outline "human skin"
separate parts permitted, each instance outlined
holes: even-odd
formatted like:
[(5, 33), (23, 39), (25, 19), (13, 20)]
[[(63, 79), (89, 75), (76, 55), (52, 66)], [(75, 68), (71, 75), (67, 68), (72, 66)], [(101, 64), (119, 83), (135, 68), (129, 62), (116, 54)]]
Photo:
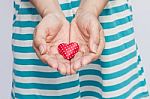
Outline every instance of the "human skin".
[(81, 48), (79, 52), (71, 61), (71, 67), (76, 71), (82, 67), (92, 62), (93, 61), (97, 60), (100, 56), (105, 45), (104, 33), (102, 28), (99, 22), (98, 17), (100, 13), (101, 13), (108, 1), (106, 0), (81, 0), (80, 6), (79, 7), (76, 13), (76, 15), (74, 19), (72, 20), (71, 25), (71, 38), (70, 36), (71, 41), (75, 41), (78, 43), (79, 43), (80, 48)]
[[(81, 0), (81, 3), (78, 9), (75, 17), (70, 24), (65, 17), (63, 13), (57, 0), (30, 0), (31, 2), (36, 8), (39, 12), (42, 18), (41, 22), (39, 23), (35, 29), (33, 43), (33, 48), (34, 48), (37, 55), (44, 63), (46, 63), (53, 68), (58, 70), (61, 74), (75, 74), (77, 70), (95, 60), (98, 59), (104, 47), (105, 43), (103, 31), (100, 25), (98, 20), (98, 16), (101, 12), (107, 3), (107, 1), (105, 0), (93, 0), (95, 1), (89, 0)], [(58, 53), (57, 48), (58, 44), (61, 43), (69, 43), (69, 38), (71, 42), (75, 41), (75, 42), (79, 43), (80, 49), (79, 51), (71, 61), (65, 59)], [(69, 37), (69, 31), (71, 35)]]

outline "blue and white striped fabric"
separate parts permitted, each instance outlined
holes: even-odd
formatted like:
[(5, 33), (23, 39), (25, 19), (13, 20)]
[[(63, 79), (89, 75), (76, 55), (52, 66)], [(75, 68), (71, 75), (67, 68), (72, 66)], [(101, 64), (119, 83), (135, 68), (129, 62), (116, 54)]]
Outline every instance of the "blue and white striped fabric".
[[(15, 10), (13, 26), (12, 44), (12, 48), (14, 57), (13, 72), (12, 94), (12, 99), (77, 99), (138, 99), (149, 99), (149, 95), (144, 74), (144, 71), (142, 66), (140, 57), (135, 39), (134, 30), (132, 23), (132, 13), (130, 5), (128, 4), (128, 0), (110, 0), (99, 17), (100, 22), (103, 28), (105, 33), (106, 45), (99, 59), (84, 67), (79, 70), (77, 74), (66, 76), (61, 75), (59, 72), (51, 68), (46, 64), (42, 63), (36, 55), (35, 51), (32, 47), (33, 33), (34, 29), (37, 25), (41, 19), (41, 18), (34, 6), (27, 0), (15, 0), (14, 5)], [(80, 0), (59, 0), (60, 5), (68, 21), (72, 22), (71, 21), (74, 17), (76, 11), (80, 3)]]

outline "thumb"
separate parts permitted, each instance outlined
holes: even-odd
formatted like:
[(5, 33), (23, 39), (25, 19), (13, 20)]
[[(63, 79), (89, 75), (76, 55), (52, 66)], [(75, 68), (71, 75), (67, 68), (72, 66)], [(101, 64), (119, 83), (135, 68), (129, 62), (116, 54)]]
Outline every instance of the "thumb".
[(35, 29), (34, 35), (33, 42), (36, 48), (39, 50), (40, 54), (42, 54), (42, 55), (46, 53), (47, 52), (46, 39), (46, 32), (44, 30), (40, 29)]
[(100, 41), (100, 29), (99, 24), (98, 26), (92, 27), (90, 28), (89, 33), (90, 31), (89, 45), (90, 51), (95, 52), (93, 53), (97, 53), (97, 51)]

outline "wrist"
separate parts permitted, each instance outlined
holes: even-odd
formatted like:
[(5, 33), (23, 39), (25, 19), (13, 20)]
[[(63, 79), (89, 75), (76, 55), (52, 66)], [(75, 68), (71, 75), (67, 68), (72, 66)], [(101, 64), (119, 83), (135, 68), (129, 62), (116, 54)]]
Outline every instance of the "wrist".
[(91, 8), (89, 9), (88, 7), (88, 9), (82, 7), (78, 8), (78, 9), (76, 13), (76, 16), (78, 16), (82, 14), (82, 15), (85, 14), (91, 14), (96, 17), (100, 16), (99, 15), (99, 13), (96, 8)]
[(58, 21), (66, 21), (66, 18), (63, 12), (53, 11), (55, 12), (50, 12), (45, 14), (42, 18), (50, 18), (54, 17), (58, 19), (60, 20)]
[(92, 14), (97, 17), (98, 17), (103, 10), (106, 5), (108, 2), (108, 0), (93, 0), (95, 1), (89, 0), (81, 0), (81, 3), (77, 11), (77, 13), (80, 12), (86, 12)]
[(50, 14), (59, 15), (61, 15), (65, 17), (62, 11), (60, 10), (51, 10), (47, 8), (45, 8), (41, 14), (42, 18)]

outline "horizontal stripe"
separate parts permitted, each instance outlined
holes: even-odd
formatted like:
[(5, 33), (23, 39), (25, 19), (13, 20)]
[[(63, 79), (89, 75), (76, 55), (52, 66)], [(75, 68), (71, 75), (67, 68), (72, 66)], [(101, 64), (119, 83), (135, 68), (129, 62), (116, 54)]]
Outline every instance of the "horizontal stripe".
[(100, 94), (102, 93), (102, 90), (95, 86), (89, 85), (88, 86), (84, 86), (80, 87), (80, 91), (81, 93), (87, 91), (92, 91), (97, 93)]
[(114, 73), (122, 70), (128, 67), (129, 65), (130, 67), (132, 63), (133, 64), (137, 62), (137, 57), (133, 57), (135, 58), (132, 58), (125, 62), (121, 64), (111, 67), (106, 68), (104, 67), (105, 68), (101, 67), (101, 73), (104, 74)]
[(35, 53), (35, 49), (34, 51), (33, 47), (24, 47), (16, 46), (12, 45), (12, 50), (16, 52), (29, 53)]
[(131, 28), (129, 28), (125, 30), (121, 31), (116, 34), (107, 36), (105, 36), (105, 40), (106, 42), (110, 42), (113, 41), (118, 40), (123, 37), (125, 37), (132, 34), (134, 31), (133, 27)]
[[(120, 39), (118, 36), (118, 40), (112, 41), (107, 43), (106, 41), (105, 49), (107, 49), (115, 47), (120, 45), (133, 39), (134, 39), (134, 34), (133, 33), (131, 34), (126, 36), (122, 36), (122, 38), (120, 35)], [(27, 47), (33, 46), (32, 45), (33, 41), (32, 40), (17, 40), (13, 39), (12, 42), (14, 46)], [(23, 36), (24, 36), (24, 35), (28, 37), (29, 36), (33, 36), (31, 35), (27, 35), (23, 34), (23, 35), (21, 33), (20, 37), (22, 35)], [(25, 39), (25, 37), (22, 37), (23, 38)], [(16, 34), (12, 35), (15, 36), (15, 35)], [(17, 33), (16, 36), (18, 36)], [(128, 34), (127, 32), (126, 34)]]
[[(130, 29), (123, 31), (120, 32), (120, 33), (113, 35), (109, 36), (105, 36), (105, 41), (109, 43), (106, 44), (106, 48), (110, 43), (111, 46), (115, 44), (111, 44), (111, 43), (115, 43), (111, 41), (121, 40), (119, 39), (130, 35), (133, 33), (133, 28), (130, 28)], [(30, 40), (33, 40), (33, 35), (31, 34), (21, 34), (13, 33), (12, 39), (13, 38), (15, 40), (23, 40), (24, 43), (27, 39), (29, 43), (29, 40), (31, 43), (30, 42), (28, 46), (33, 44), (31, 44), (33, 42), (31, 41)], [(25, 42), (23, 45), (26, 44)], [(122, 41), (123, 43), (123, 40)], [(15, 45), (15, 42), (14, 43)], [(21, 47), (21, 44), (20, 45)]]
[[(107, 29), (116, 27), (116, 26), (124, 24), (129, 22), (133, 19), (132, 18), (131, 16), (126, 16), (128, 17), (125, 17), (121, 19), (116, 20), (113, 22), (101, 23), (101, 24), (103, 28), (103, 29)], [(25, 27), (23, 28), (28, 27), (36, 27), (38, 25), (39, 21), (15, 21), (13, 25), (15, 27)]]
[[(104, 9), (101, 14), (101, 16), (109, 15), (123, 11), (130, 8), (128, 6), (127, 4), (125, 4), (115, 7), (110, 8), (112, 9)], [(34, 8), (20, 8), (19, 11), (18, 15), (19, 14), (30, 14), (34, 15), (38, 14), (37, 10)], [(70, 9), (70, 7), (69, 3), (64, 3), (66, 4), (62, 4), (61, 7), (62, 10), (66, 10)], [(78, 7), (79, 5), (78, 1), (77, 3), (72, 3), (72, 5), (70, 6), (74, 7)], [(109, 11), (110, 10), (112, 11)]]
[(48, 79), (50, 78), (46, 78), (32, 77), (21, 77), (14, 75), (14, 77), (15, 81), (19, 83), (22, 83), (31, 84), (29, 83), (33, 84), (31, 83), (36, 84), (49, 84), (53, 85), (54, 84), (58, 84), (56, 85), (60, 84), (60, 85), (67, 82), (72, 82), (76, 80), (78, 80), (78, 74), (76, 75), (72, 75), (68, 76), (68, 75), (64, 77), (56, 78), (58, 79), (54, 78), (52, 78)]
[(129, 34), (131, 35), (123, 36), (119, 39), (114, 41), (108, 42), (106, 42), (104, 50), (105, 49), (109, 49), (114, 48), (118, 46), (123, 45), (125, 43), (130, 41), (134, 39), (135, 37), (134, 33)]
[[(110, 0), (106, 6), (105, 8), (110, 8), (121, 5), (127, 3), (127, 1), (125, 0), (117, 0), (117, 3), (116, 1), (112, 1)], [(73, 5), (70, 6), (74, 7), (76, 6), (71, 6), (74, 5), (74, 3), (78, 3), (77, 4), (81, 1), (79, 0), (70, 0), (72, 1), (66, 0), (58, 0), (59, 4), (63, 4), (70, 3)], [(27, 2), (30, 0), (22, 0), (22, 8), (33, 8), (34, 7), (31, 3)]]
[[(101, 61), (106, 62), (112, 61), (122, 57), (134, 51), (135, 49), (136, 51), (136, 45), (135, 45), (133, 46), (132, 46), (129, 48), (117, 53), (109, 55), (101, 55), (99, 58)], [(35, 54), (37, 53), (27, 53), (13, 52), (13, 54), (14, 58), (19, 59), (39, 59), (37, 55)], [(128, 65), (127, 63), (126, 65)], [(125, 53), (127, 54), (124, 54)]]
[(129, 9), (128, 5), (126, 4), (122, 4), (124, 5), (119, 5), (121, 6), (114, 7), (110, 9), (108, 8), (109, 9), (105, 9), (101, 12), (100, 16), (105, 16), (110, 15), (121, 12), (127, 9)]
[(115, 28), (116, 26), (124, 24), (129, 22), (133, 20), (132, 19), (131, 15), (126, 17), (125, 17), (121, 19), (115, 20), (114, 22), (110, 22), (102, 23), (101, 24), (103, 28), (104, 29)]
[[(134, 45), (135, 44), (135, 40), (134, 39), (121, 45), (113, 48), (108, 49), (104, 49), (102, 53), (102, 55), (108, 55), (123, 51), (124, 50)], [(34, 49), (32, 48), (34, 47), (24, 47), (16, 46), (12, 45), (12, 50), (16, 52), (29, 53), (35, 53)]]
[(58, 71), (48, 66), (44, 66), (40, 65), (42, 66), (32, 65), (19, 65), (14, 63), (13, 65), (14, 69), (18, 70), (19, 71), (34, 71), (47, 72), (56, 72)]
[(106, 6), (105, 8), (110, 8), (111, 9), (113, 7), (119, 6), (123, 4), (126, 4), (127, 2), (127, 0), (116, 0), (118, 1), (114, 0), (109, 0), (109, 1)]
[(106, 67), (104, 68), (115, 66), (123, 63), (136, 56), (136, 51), (132, 52), (131, 53), (126, 55), (122, 57), (112, 61), (104, 62), (100, 60), (97, 60), (101, 62), (99, 63), (103, 66), (101, 67)]
[(91, 91), (84, 91), (80, 93), (82, 97), (89, 96), (95, 97), (94, 98), (94, 99), (99, 98), (97, 99), (101, 99), (101, 95), (99, 93)]
[[(79, 82), (78, 80), (73, 81), (69, 81), (68, 79), (68, 82), (56, 84), (55, 83), (53, 84), (48, 84), (34, 83), (26, 83), (20, 82), (22, 83), (18, 82), (15, 82), (15, 87), (19, 88), (28, 89), (32, 89), (36, 88), (34, 89), (47, 90), (62, 90), (77, 86), (78, 86)], [(57, 83), (57, 80), (56, 81)]]
[[(81, 77), (81, 82), (83, 78), (85, 81), (86, 79), (95, 80), (95, 79), (92, 79), (92, 75), (93, 75), (93, 78), (94, 78), (94, 76), (96, 76), (99, 77), (99, 75), (103, 75), (101, 77), (103, 77), (103, 82), (105, 82), (105, 84), (106, 86), (114, 85), (117, 84), (118, 82), (122, 81), (122, 82), (129, 78), (130, 76), (136, 74), (137, 70), (136, 70), (136, 65), (134, 64), (128, 67), (128, 68), (116, 73), (112, 73), (112, 74), (100, 74), (100, 71), (99, 70), (93, 70), (87, 67), (87, 69), (86, 70), (80, 70), (80, 77)], [(35, 79), (38, 79), (38, 78), (36, 78), (36, 77), (44, 77), (44, 78), (41, 78), (42, 79), (44, 80), (44, 78), (50, 78), (50, 76), (47, 76), (49, 74), (49, 75), (52, 75), (53, 74), (53, 75), (56, 75), (56, 73), (54, 72), (53, 73), (52, 72), (50, 73), (50, 72), (40, 72), (40, 71), (39, 72), (38, 71), (32, 71), (32, 73), (28, 71), (19, 71), (17, 70), (15, 74), (16, 76), (19, 77), (19, 76), (22, 77), (23, 76), (23, 77), (30, 77), (30, 78), (24, 78), (24, 79), (26, 79), (26, 81), (25, 82), (29, 81), (30, 82), (30, 78), (33, 78), (34, 79), (33, 77), (35, 77)], [(96, 78), (98, 81), (102, 81), (101, 78), (98, 79), (98, 78)], [(24, 81), (23, 78), (22, 78), (22, 80), (19, 81)], [(44, 83), (46, 83), (46, 82), (40, 81)], [(51, 78), (52, 80), (53, 78)], [(47, 79), (45, 79), (47, 81)], [(43, 76), (40, 75), (43, 75)], [(17, 79), (18, 80), (19, 78)], [(122, 72), (124, 72), (122, 73)], [(117, 74), (118, 73), (118, 75)], [(40, 78), (39, 79), (40, 80)], [(27, 79), (29, 79), (27, 80)], [(115, 74), (116, 74), (116, 75)], [(44, 76), (45, 76), (45, 77)], [(90, 77), (91, 76), (91, 77)], [(21, 79), (21, 78), (20, 78)], [(62, 78), (61, 78), (62, 79)], [(65, 78), (64, 79), (65, 79)]]
[(13, 71), (16, 76), (23, 77), (35, 77), (48, 78), (57, 78), (65, 76), (65, 75), (60, 74), (59, 72), (45, 72), (31, 71), (19, 71), (14, 69)]
[[(120, 25), (114, 28), (106, 29), (104, 29), (104, 35), (107, 36), (116, 35), (120, 32), (128, 29), (133, 27), (133, 25), (132, 21), (130, 22), (128, 22), (125, 24)], [(15, 27), (14, 26), (14, 28), (15, 28)]]
[(31, 27), (23, 28), (17, 27), (13, 27), (13, 33), (20, 34), (29, 34), (33, 35), (34, 29), (36, 28)]
[[(22, 3), (22, 8), (34, 8), (34, 6), (28, 1), (30, 0), (26, 1), (23, 0)], [(72, 2), (68, 0), (58, 0), (59, 4), (62, 5), (66, 4), (66, 5)], [(80, 1), (76, 0), (71, 0), (75, 3), (78, 3)]]
[[(42, 19), (40, 15), (34, 15), (26, 14), (28, 15), (24, 14), (18, 14), (16, 18), (16, 21), (41, 21)], [(69, 10), (64, 10), (63, 12), (67, 19), (68, 18), (73, 16), (73, 13)]]
[(15, 93), (16, 98), (20, 98), (29, 99), (34, 99), (38, 98), (45, 99), (59, 99), (59, 98), (63, 99), (67, 99), (71, 98), (74, 99), (72, 98), (80, 99), (80, 95), (79, 97), (80, 93), (78, 92), (76, 93), (67, 95), (55, 96), (49, 96), (35, 95), (24, 95), (17, 93)]
[[(34, 15), (39, 14), (37, 10), (34, 8), (20, 8), (18, 14), (30, 14)], [(62, 3), (64, 4), (60, 4), (61, 9), (62, 11), (71, 9), (70, 5), (70, 3)], [(73, 5), (71, 5), (72, 7), (76, 7), (80, 5), (78, 4), (81, 2), (77, 1), (73, 1), (75, 2), (71, 4)], [(24, 7), (27, 6), (29, 5), (24, 5)]]
[[(140, 82), (135, 85), (130, 89), (123, 94), (119, 96), (114, 97), (110, 97), (112, 95), (108, 95), (106, 96), (110, 96), (106, 98), (104, 96), (103, 99), (121, 99), (128, 98), (128, 97), (132, 92), (140, 87), (141, 87), (145, 86), (145, 82), (143, 81)], [(113, 95), (112, 93), (113, 96), (117, 94), (115, 92)], [(141, 89), (141, 91), (142, 91), (142, 90)]]
[[(131, 95), (130, 94), (129, 99), (131, 98), (134, 99), (140, 99), (145, 98), (143, 99), (149, 99), (150, 97), (149, 98), (146, 96), (149, 96), (149, 94), (146, 86), (141, 86), (143, 87), (140, 87), (133, 91)], [(147, 97), (148, 98), (146, 98), (146, 97)]]
[(115, 60), (107, 62), (104, 62), (98, 59), (97, 60), (92, 62), (94, 64), (102, 64), (100, 65), (104, 68), (106, 68), (119, 65), (127, 61), (136, 56), (136, 52), (137, 51), (133, 52), (127, 55)]
[[(32, 65), (22, 65), (14, 64), (14, 68), (17, 70), (22, 71), (34, 71), (47, 72), (56, 72), (58, 71), (48, 66), (44, 66), (40, 65), (42, 66)], [(89, 65), (85, 67), (87, 68), (84, 67), (84, 69), (88, 68), (89, 69), (99, 70), (101, 68), (100, 65), (96, 64), (87, 64)], [(81, 69), (82, 69), (82, 68), (81, 67)]]
[[(136, 52), (133, 52), (123, 57), (116, 60), (115, 60), (108, 62), (103, 62), (98, 59), (98, 60), (91, 63), (95, 64), (99, 64), (99, 62), (100, 62), (103, 68), (114, 66), (125, 62), (130, 59), (136, 56)], [(38, 65), (47, 66), (49, 65), (44, 63), (39, 59), (14, 59), (14, 63), (16, 64), (23, 65)]]
[[(35, 57), (37, 57), (36, 54), (27, 53), (29, 54), (24, 53), (20, 53), (14, 52), (15, 61), (17, 62), (14, 62), (19, 64), (14, 64), (15, 69), (25, 71), (42, 71), (42, 72), (46, 71), (44, 72), (57, 71), (51, 68), (47, 65), (46, 65), (39, 64), (41, 65), (34, 64), (36, 65), (28, 64), (23, 64), (21, 65), (19, 61), (21, 60), (19, 59), (28, 59), (26, 60), (31, 59), (39, 59)], [(103, 74), (112, 73), (116, 72), (128, 67), (129, 66), (134, 63), (138, 60), (137, 57), (133, 57), (135, 58), (132, 58), (127, 61), (123, 63), (112, 67), (106, 68), (107, 67), (103, 67), (101, 66), (100, 68), (100, 64), (94, 64), (90, 63), (88, 66), (87, 64), (86, 68), (91, 69), (99, 70), (100, 69)], [(134, 50), (132, 47), (133, 51), (134, 51)], [(30, 62), (28, 61), (27, 61), (28, 63)], [(84, 70), (85, 68), (85, 67), (83, 68)], [(126, 53), (128, 53), (127, 51)], [(109, 56), (108, 57), (109, 59)]]
[[(117, 36), (118, 32), (129, 29), (129, 28), (133, 27), (132, 23), (133, 24), (132, 22), (128, 22), (128, 23), (121, 25), (118, 26), (114, 28), (110, 29), (104, 29), (105, 36), (114, 35), (116, 34)], [(13, 32), (17, 34), (33, 34), (34, 30), (34, 27), (29, 27), (23, 28), (17, 27), (13, 27)]]
[(104, 49), (102, 53), (102, 55), (109, 55), (114, 54), (118, 52), (120, 52), (128, 48), (130, 48), (130, 47), (135, 45), (135, 39), (132, 40), (127, 42), (119, 46), (109, 49)]
[[(27, 98), (31, 99), (35, 98), (40, 97), (43, 99), (44, 97), (44, 99), (51, 98), (60, 98), (61, 96), (62, 99), (71, 98), (72, 97), (73, 98), (78, 97), (79, 93), (78, 87), (74, 88), (74, 87), (69, 89), (56, 91), (52, 90), (44, 90), (30, 89), (30, 90), (28, 89), (24, 89), (16, 88), (15, 92), (15, 96), (18, 98), (20, 98), (21, 97), (26, 99)], [(74, 92), (75, 91), (77, 92)]]
[(15, 93), (16, 98), (20, 98), (29, 99), (34, 99), (38, 98), (45, 99), (59, 99), (59, 98), (63, 99), (67, 99), (72, 98), (73, 99), (74, 98), (78, 98), (78, 97), (80, 94), (80, 92), (75, 92), (77, 93), (65, 95), (57, 96), (51, 96), (37, 95), (25, 95), (17, 93)]
[(125, 87), (126, 86), (127, 86), (132, 82), (137, 80), (137, 77), (140, 75), (135, 74), (132, 76), (130, 76), (130, 78), (120, 83), (119, 81), (116, 85), (107, 86), (101, 85), (106, 83), (105, 82), (105, 81), (102, 83), (95, 81), (87, 80), (81, 81), (81, 85), (80, 83), (81, 87), (84, 86), (93, 86), (97, 87), (104, 90), (102, 91), (104, 92), (108, 92), (119, 91), (120, 89)]
[(117, 53), (109, 55), (102, 55), (98, 58), (102, 61), (105, 62), (107, 62), (119, 59), (120, 58), (136, 50), (136, 46), (134, 46), (136, 45), (132, 46), (129, 48)]
[[(129, 71), (126, 70), (124, 73), (118, 73), (118, 75), (113, 75), (113, 73), (111, 77), (111, 74), (107, 74), (108, 76), (107, 78), (106, 74), (101, 74), (99, 70), (99, 72), (96, 70), (88, 70), (90, 69), (80, 71), (79, 73), (81, 78), (81, 81), (84, 80), (82, 81), (87, 80), (91, 80), (105, 83), (102, 85), (105, 86), (113, 86), (119, 84), (120, 83), (124, 84), (122, 83), (127, 81), (128, 78), (129, 80), (131, 76), (134, 76), (135, 77), (137, 73), (137, 67), (132, 67), (134, 66), (130, 67), (127, 67), (132, 69)], [(87, 78), (91, 76), (90, 75), (93, 75), (93, 79), (95, 75), (96, 77), (97, 75), (96, 79), (97, 77), (97, 80), (93, 80), (92, 78)], [(141, 71), (140, 69), (141, 73), (143, 72), (142, 68)], [(88, 75), (86, 73), (87, 71)]]
[(24, 40), (22, 41), (29, 40), (33, 40), (33, 34), (23, 34), (13, 33), (12, 36), (13, 39), (18, 40)]
[[(123, 77), (122, 76), (125, 78), (128, 78), (129, 74), (131, 77), (131, 74), (136, 74), (136, 70), (135, 70), (137, 66), (137, 63), (133, 63), (133, 65), (132, 63), (130, 67), (129, 65), (129, 67), (114, 73), (106, 74), (102, 74), (100, 71), (96, 70), (89, 69), (83, 70), (80, 71), (80, 76), (87, 75), (87, 73), (90, 75), (98, 75), (96, 76), (103, 75), (101, 76), (103, 80), (108, 80), (106, 82), (108, 82), (109, 85), (109, 83), (108, 79), (109, 80), (110, 80), (114, 79), (114, 80), (115, 81), (116, 80), (117, 81), (121, 80), (119, 79)], [(114, 81), (110, 82), (112, 84), (114, 83), (112, 82)], [(129, 71), (130, 69), (130, 73)], [(116, 78), (115, 80), (114, 78), (115, 78)]]
[[(92, 96), (83, 96), (82, 99), (100, 99)], [(79, 97), (79, 99), (80, 99), (80, 98)]]
[(135, 99), (141, 98), (146, 99), (150, 99), (149, 94), (147, 90), (142, 90), (142, 92), (134, 97), (132, 98)]
[(12, 43), (14, 46), (25, 47), (29, 47), (33, 46), (33, 40), (16, 40), (12, 39)]
[[(136, 56), (136, 51), (133, 52), (128, 54), (122, 57), (112, 61), (104, 62), (98, 59), (97, 60), (92, 62), (92, 64), (99, 64), (100, 63), (104, 69), (105, 68), (106, 68), (121, 64), (127, 61)], [(40, 65), (47, 66), (49, 65), (44, 63), (39, 59), (18, 59), (14, 58), (14, 62), (15, 64), (26, 65)]]
[[(99, 16), (99, 19), (101, 23), (110, 22), (112, 22), (116, 20), (121, 19), (123, 18), (131, 15), (131, 13), (129, 9), (126, 10), (118, 13), (113, 14), (109, 16)], [(22, 21), (40, 21), (41, 20), (41, 16), (39, 15), (34, 15), (26, 14), (28, 15), (22, 14), (18, 14), (16, 20), (17, 21), (21, 20)], [(73, 8), (71, 12), (71, 10), (63, 10), (63, 14), (64, 13), (66, 17), (72, 16), (72, 14), (75, 14), (77, 10), (77, 6), (76, 8)]]
[(126, 17), (132, 15), (129, 9), (127, 9), (121, 12), (117, 13), (107, 16), (99, 16), (99, 18), (97, 19), (99, 19), (101, 23), (112, 22), (116, 20), (121, 19), (124, 17)]

